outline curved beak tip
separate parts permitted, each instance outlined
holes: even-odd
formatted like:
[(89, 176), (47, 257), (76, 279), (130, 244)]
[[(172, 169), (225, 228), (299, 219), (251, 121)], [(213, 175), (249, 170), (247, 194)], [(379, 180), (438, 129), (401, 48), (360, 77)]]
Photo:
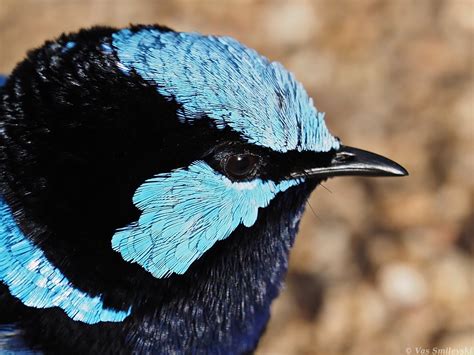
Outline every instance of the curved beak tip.
[(395, 167), (390, 171), (391, 175), (396, 176), (409, 176), (409, 172), (403, 167), (400, 165), (396, 163), (394, 163), (398, 165), (399, 166)]
[(367, 151), (360, 149), (347, 146), (341, 146), (335, 157), (333, 164), (338, 165), (343, 170), (347, 169), (348, 172), (352, 171), (356, 175), (381, 176), (405, 176), (409, 175), (408, 171), (399, 164), (383, 156)]
[(319, 177), (324, 178), (338, 176), (373, 176), (377, 177), (402, 176), (408, 176), (409, 174), (407, 170), (399, 164), (383, 156), (360, 149), (347, 146), (342, 146), (335, 153), (331, 161), (327, 165), (314, 167), (309, 166), (301, 172), (292, 173), (292, 177), (298, 176), (315, 177)]

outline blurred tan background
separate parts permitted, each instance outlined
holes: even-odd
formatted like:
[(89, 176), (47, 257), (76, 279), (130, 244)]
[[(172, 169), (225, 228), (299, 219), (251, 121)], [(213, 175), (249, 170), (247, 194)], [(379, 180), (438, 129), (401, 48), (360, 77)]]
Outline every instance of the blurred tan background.
[(437, 349), (474, 351), (474, 109), (473, 54), (474, 2), (466, 0), (247, 1), (57, 0), (0, 0), (0, 72), (7, 73), (24, 57), (26, 51), (61, 33), (97, 24), (124, 26), (130, 23), (160, 23), (181, 31), (194, 31), (232, 36), (289, 68), (306, 87), (320, 110), (325, 111), (328, 127), (347, 144), (368, 149), (390, 157), (404, 165), (412, 174), (407, 178), (389, 179), (341, 178), (329, 181), (312, 196), (311, 203), (316, 215), (308, 208), (293, 252), (286, 286), (273, 308), (273, 317), (257, 353), (261, 355), (322, 354), (403, 354), (423, 348), (432, 353)]

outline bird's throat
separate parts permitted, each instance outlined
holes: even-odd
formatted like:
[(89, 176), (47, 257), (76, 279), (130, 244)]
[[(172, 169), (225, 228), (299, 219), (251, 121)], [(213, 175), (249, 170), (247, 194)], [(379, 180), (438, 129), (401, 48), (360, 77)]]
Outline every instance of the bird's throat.
[(133, 334), (140, 334), (140, 339), (136, 338), (135, 349), (143, 350), (142, 346), (151, 346), (146, 350), (155, 351), (159, 349), (179, 353), (185, 349), (195, 349), (204, 353), (245, 353), (255, 348), (270, 316), (270, 305), (278, 294), (287, 269), (289, 252), (294, 240), (307, 198), (312, 189), (313, 183), (293, 188), (278, 195), (269, 207), (259, 211), (260, 215), (256, 224), (250, 228), (240, 226), (230, 238), (217, 244), (182, 277), (177, 277), (173, 280), (174, 290), (171, 297), (159, 305), (150, 305), (150, 309), (137, 318), (137, 322), (131, 330)]

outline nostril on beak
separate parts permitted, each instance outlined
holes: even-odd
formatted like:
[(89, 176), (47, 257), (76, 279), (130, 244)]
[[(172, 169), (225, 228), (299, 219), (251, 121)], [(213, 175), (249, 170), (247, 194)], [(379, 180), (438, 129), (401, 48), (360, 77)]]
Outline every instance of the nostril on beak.
[(355, 154), (348, 152), (344, 152), (337, 152), (334, 158), (333, 159), (333, 163), (341, 163), (350, 161), (354, 159), (355, 155)]

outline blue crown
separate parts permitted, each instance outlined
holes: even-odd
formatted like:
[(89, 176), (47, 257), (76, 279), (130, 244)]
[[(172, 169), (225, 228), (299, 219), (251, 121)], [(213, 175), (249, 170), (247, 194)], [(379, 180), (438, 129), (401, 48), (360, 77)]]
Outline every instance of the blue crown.
[[(129, 29), (124, 29), (113, 34), (113, 45), (120, 61), (119, 66), (126, 74), (133, 70), (145, 80), (153, 83), (160, 94), (177, 102), (181, 107), (179, 118), (184, 122), (190, 122), (207, 117), (213, 120), (218, 128), (229, 127), (241, 134), (248, 142), (280, 152), (292, 150), (323, 152), (339, 148), (339, 141), (331, 135), (325, 124), (324, 113), (317, 111), (303, 87), (280, 63), (272, 62), (230, 37), (206, 36), (196, 33), (165, 32), (155, 29), (143, 29), (136, 32)], [(105, 50), (111, 50), (106, 45)]]

